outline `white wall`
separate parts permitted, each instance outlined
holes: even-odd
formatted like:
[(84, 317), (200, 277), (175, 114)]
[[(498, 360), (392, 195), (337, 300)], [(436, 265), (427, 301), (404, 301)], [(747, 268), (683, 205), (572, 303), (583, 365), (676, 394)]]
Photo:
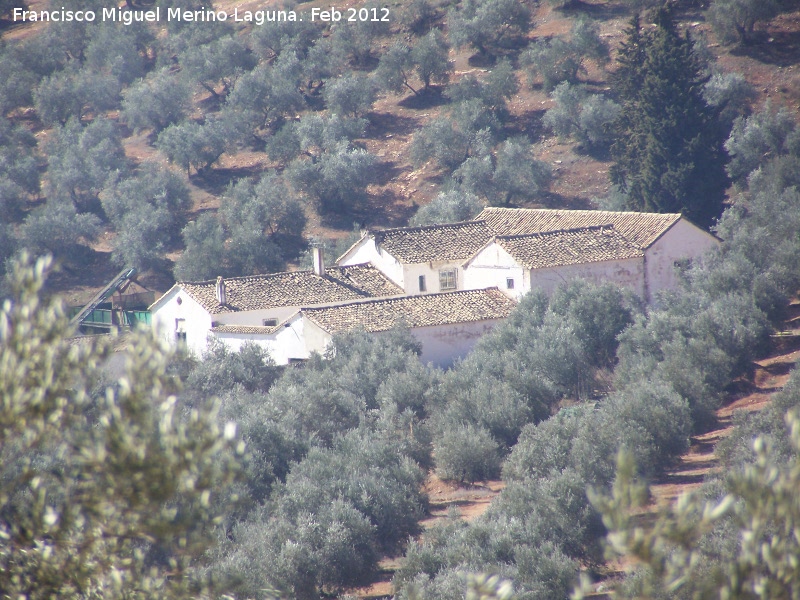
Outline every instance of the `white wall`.
[(213, 321), (220, 324), (233, 325), (262, 326), (264, 319), (276, 319), (278, 324), (299, 310), (299, 306), (290, 306), (288, 307), (276, 307), (260, 310), (246, 311), (228, 312), (212, 315)]
[[(472, 258), (464, 270), (464, 289), (484, 289), (488, 287), (496, 287), (517, 300), (529, 290), (528, 278), (525, 277), (526, 271), (501, 247), (493, 242), (487, 246)], [(508, 289), (507, 279), (514, 279), (514, 289)]]
[(277, 365), (287, 365), (290, 359), (308, 359), (309, 353), (303, 336), (304, 320), (299, 315), (295, 318), (290, 320), (282, 327), (272, 334), (252, 334), (217, 332), (210, 332), (209, 337), (215, 338), (226, 345), (230, 349), (238, 352), (245, 342), (253, 343), (267, 350)]
[(644, 262), (642, 257), (628, 259), (598, 262), (541, 269), (530, 270), (530, 282), (526, 288), (531, 289), (539, 289), (549, 294), (561, 283), (580, 278), (599, 284), (610, 283), (629, 288), (640, 296), (644, 298)]
[[(338, 266), (349, 266), (367, 263), (371, 264), (388, 278), (401, 287), (406, 295), (418, 295), (422, 293), (440, 293), (439, 271), (443, 269), (457, 269), (456, 280), (458, 290), (468, 289), (463, 286), (463, 271), (461, 267), (462, 261), (436, 261), (424, 263), (402, 263), (383, 249), (376, 246), (373, 238), (368, 237), (361, 240), (357, 246), (353, 248), (338, 262)], [(419, 286), (419, 275), (425, 275), (426, 291), (420, 293)]]
[(160, 305), (152, 312), (152, 323), (159, 336), (173, 344), (177, 343), (176, 330), (176, 319), (185, 319), (186, 341), (187, 348), (199, 357), (206, 348), (208, 332), (211, 326), (212, 317), (203, 307), (177, 286), (169, 291), (164, 299), (159, 301)]
[[(432, 362), (436, 367), (447, 368), (453, 365), (456, 360), (463, 358), (473, 349), (478, 340), (492, 330), (502, 320), (495, 319), (475, 322), (412, 328), (408, 330), (422, 345), (421, 361), (425, 363)], [(313, 352), (324, 353), (331, 341), (332, 337), (328, 332), (322, 329), (307, 319), (303, 319), (306, 349), (309, 355)], [(372, 335), (385, 335), (389, 332), (378, 332)]]
[(410, 329), (410, 333), (422, 344), (421, 362), (430, 363), (441, 368), (447, 368), (451, 366), (459, 359), (463, 358), (470, 353), (479, 339), (491, 331), (501, 320), (495, 319), (482, 321), (414, 328)]
[(324, 354), (332, 338), (331, 334), (309, 320), (303, 317), (304, 325), (303, 331), (304, 335), (306, 349), (309, 355), (313, 352)]
[[(415, 263), (403, 265), (404, 280), (406, 284), (404, 291), (406, 295), (415, 295), (437, 293), (444, 291), (451, 291), (469, 289), (464, 287), (464, 271), (461, 265), (462, 261), (436, 261), (427, 263)], [(455, 290), (440, 290), (440, 277), (439, 272), (445, 269), (452, 269), (456, 271), (456, 286)], [(425, 276), (426, 286), (426, 292), (419, 292), (419, 275)]]
[(718, 246), (719, 242), (715, 237), (681, 218), (667, 232), (645, 251), (647, 296), (647, 301), (652, 302), (659, 291), (676, 289), (679, 283), (675, 268), (675, 261), (698, 258), (711, 249)]
[[(404, 287), (403, 268), (400, 262), (384, 250), (376, 248), (375, 241), (371, 236), (365, 237), (338, 262), (338, 266), (352, 266), (367, 263), (371, 264), (388, 278), (401, 287)], [(414, 286), (417, 282), (411, 282)]]

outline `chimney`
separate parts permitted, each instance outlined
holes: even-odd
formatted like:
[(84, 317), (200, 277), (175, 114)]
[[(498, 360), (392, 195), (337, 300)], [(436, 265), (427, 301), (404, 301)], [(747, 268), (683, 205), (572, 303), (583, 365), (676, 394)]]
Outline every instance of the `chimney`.
[(216, 282), (216, 298), (219, 304), (223, 305), (227, 304), (227, 293), (226, 286), (222, 277), (218, 275)]
[(313, 259), (313, 270), (316, 275), (323, 276), (325, 271), (324, 258), (323, 252), (322, 248), (318, 247), (312, 247)]

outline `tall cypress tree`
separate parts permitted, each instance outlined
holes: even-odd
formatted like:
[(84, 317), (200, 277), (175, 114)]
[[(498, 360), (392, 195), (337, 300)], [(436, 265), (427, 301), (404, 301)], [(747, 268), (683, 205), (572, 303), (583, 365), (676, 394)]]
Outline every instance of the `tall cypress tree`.
[(669, 9), (662, 9), (657, 13), (655, 30), (642, 30), (637, 17), (630, 24), (620, 56), (620, 66), (616, 75), (616, 84), (624, 108), (617, 124), (617, 138), (611, 149), (615, 162), (610, 171), (611, 181), (624, 192), (629, 209), (656, 212), (681, 212), (698, 224), (709, 226), (721, 213), (727, 181), (724, 166), (723, 137), (712, 108), (707, 105), (702, 95), (704, 81), (700, 61), (694, 53), (691, 40), (678, 34)]

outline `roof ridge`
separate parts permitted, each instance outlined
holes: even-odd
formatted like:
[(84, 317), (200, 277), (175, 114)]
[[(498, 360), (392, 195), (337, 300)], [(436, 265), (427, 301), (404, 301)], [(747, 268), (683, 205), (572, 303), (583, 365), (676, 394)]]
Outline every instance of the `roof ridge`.
[(476, 225), (480, 224), (487, 225), (486, 221), (481, 219), (482, 220), (468, 220), (451, 223), (447, 223), (427, 225), (413, 226), (399, 227), (370, 231), (371, 234), (382, 234), (400, 232), (411, 232), (437, 229), (461, 227), (467, 225)]
[[(494, 237), (497, 239), (513, 239), (533, 237), (540, 237), (554, 235), (562, 233), (569, 233), (585, 231), (589, 231), (609, 229), (614, 231), (615, 233), (619, 233), (615, 228), (613, 223), (608, 224), (594, 225), (589, 225), (585, 226), (550, 230), (544, 231), (521, 234), (497, 235)], [(620, 233), (619, 235), (624, 238), (624, 236)]]
[[(287, 275), (314, 274), (313, 269), (303, 269), (295, 271), (284, 271), (272, 273), (232, 277), (223, 277), (223, 281), (247, 281), (262, 280)], [(347, 265), (345, 266), (335, 265), (325, 268), (325, 271), (334, 270), (342, 271), (345, 269), (353, 267), (365, 267), (375, 269), (375, 267), (367, 262), (354, 265)], [(176, 284), (187, 285), (199, 285), (216, 284), (216, 277), (215, 279), (198, 281), (177, 281)]]
[(683, 213), (665, 213), (638, 211), (619, 211), (603, 209), (568, 209), (562, 208), (558, 209), (550, 208), (521, 208), (499, 207), (484, 207), (481, 212), (504, 211), (518, 211), (541, 212), (550, 212), (554, 213), (558, 212), (575, 213), (581, 212), (588, 213), (606, 213), (615, 214), (638, 215), (672, 217), (683, 217)]
[(358, 304), (368, 304), (381, 302), (411, 300), (444, 296), (452, 296), (474, 294), (481, 292), (491, 292), (495, 291), (500, 294), (505, 298), (509, 297), (501, 292), (497, 286), (490, 286), (492, 287), (473, 289), (411, 295), (404, 295), (376, 298), (371, 298), (351, 300), (347, 300), (333, 305), (323, 306), (317, 305), (299, 308), (300, 311), (320, 311), (325, 310)]

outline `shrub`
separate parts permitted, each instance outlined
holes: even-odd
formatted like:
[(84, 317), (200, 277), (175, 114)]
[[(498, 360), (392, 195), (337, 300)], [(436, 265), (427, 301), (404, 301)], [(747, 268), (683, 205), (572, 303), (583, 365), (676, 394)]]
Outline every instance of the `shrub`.
[(475, 194), (458, 190), (450, 190), (445, 192), (441, 192), (428, 204), (419, 208), (408, 224), (414, 226), (444, 223), (453, 223), (472, 219), (482, 210), (483, 205)]
[(373, 82), (363, 75), (345, 75), (336, 79), (330, 79), (325, 82), (323, 94), (327, 107), (332, 114), (351, 117), (357, 119), (370, 110), (375, 100), (376, 92)]
[(442, 432), (440, 438), (434, 442), (434, 455), (436, 466), (436, 471), (440, 478), (472, 483), (476, 481), (496, 478), (500, 471), (500, 461), (498, 445), (487, 430), (467, 423)]
[(456, 47), (473, 46), (482, 54), (494, 54), (514, 36), (523, 34), (527, 31), (531, 17), (529, 9), (517, 0), (468, 0), (460, 4), (459, 9), (452, 9), (448, 14), (448, 19), (450, 37)]
[(182, 281), (203, 281), (211, 279), (224, 273), (225, 234), (221, 224), (215, 216), (209, 213), (203, 213), (194, 221), (190, 222), (183, 228), (182, 233), (185, 249), (183, 253), (176, 262), (174, 273), (177, 280)]
[(191, 90), (186, 80), (171, 73), (167, 67), (158, 71), (154, 71), (141, 81), (133, 85), (123, 92), (122, 117), (127, 124), (135, 131), (150, 129), (156, 134), (169, 126), (179, 122), (187, 116), (190, 106)]
[(57, 257), (74, 259), (87, 250), (82, 242), (94, 240), (100, 231), (100, 220), (93, 214), (79, 214), (71, 204), (63, 201), (51, 200), (41, 207), (31, 212), (19, 228), (18, 239), (18, 247), (26, 249), (33, 253), (40, 254), (50, 253)]
[(741, 117), (735, 120), (730, 135), (724, 146), (730, 157), (726, 170), (733, 181), (741, 186), (745, 183), (747, 176), (757, 168), (765, 163), (765, 157), (769, 157), (787, 154), (800, 155), (800, 131), (793, 116), (784, 109), (774, 112), (768, 104), (764, 110), (745, 118)]
[(76, 120), (72, 119), (66, 125), (55, 130), (46, 147), (48, 159), (47, 178), (47, 190), (49, 197), (62, 199), (72, 202), (79, 212), (89, 211), (101, 213), (99, 194), (108, 184), (112, 177), (117, 177), (124, 173), (127, 166), (123, 147), (116, 128), (110, 121), (103, 119), (96, 119), (90, 124), (84, 127)]
[(522, 64), (527, 66), (532, 83), (538, 76), (542, 78), (544, 89), (549, 92), (562, 82), (575, 83), (578, 79), (578, 73), (585, 72), (584, 61), (591, 60), (600, 65), (605, 65), (609, 59), (609, 46), (599, 36), (597, 26), (586, 20), (579, 20), (574, 24), (568, 39), (558, 37), (548, 40), (536, 40), (520, 57)]

